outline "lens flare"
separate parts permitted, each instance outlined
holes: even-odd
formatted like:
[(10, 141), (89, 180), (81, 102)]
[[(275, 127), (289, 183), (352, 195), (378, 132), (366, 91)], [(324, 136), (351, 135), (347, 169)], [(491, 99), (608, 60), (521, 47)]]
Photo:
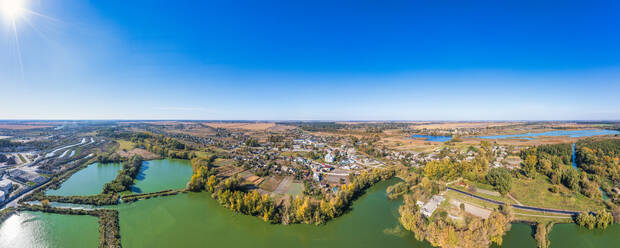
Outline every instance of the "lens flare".
[(26, 4), (25, 0), (0, 0), (0, 12), (5, 19), (12, 22), (23, 15), (25, 11), (25, 4)]

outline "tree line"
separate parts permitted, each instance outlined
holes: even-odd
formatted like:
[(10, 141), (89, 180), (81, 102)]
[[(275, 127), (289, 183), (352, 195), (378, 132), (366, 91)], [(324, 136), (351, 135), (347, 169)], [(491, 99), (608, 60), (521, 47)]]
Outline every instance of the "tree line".
[(130, 187), (134, 184), (134, 180), (138, 174), (141, 168), (143, 162), (143, 158), (138, 155), (134, 155), (127, 161), (122, 164), (122, 168), (119, 172), (114, 180), (105, 184), (103, 188), (103, 194), (110, 194), (117, 193), (125, 191), (130, 190)]

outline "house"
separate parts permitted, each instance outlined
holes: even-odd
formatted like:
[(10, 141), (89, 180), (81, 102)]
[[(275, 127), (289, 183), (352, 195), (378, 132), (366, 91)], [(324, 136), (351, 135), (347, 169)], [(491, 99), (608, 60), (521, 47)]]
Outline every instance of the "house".
[(0, 203), (4, 202), (6, 197), (6, 194), (2, 191), (0, 191)]
[(421, 209), (421, 211), (427, 218), (431, 216), (439, 205), (440, 204), (445, 200), (445, 197), (444, 197), (440, 195), (434, 195)]

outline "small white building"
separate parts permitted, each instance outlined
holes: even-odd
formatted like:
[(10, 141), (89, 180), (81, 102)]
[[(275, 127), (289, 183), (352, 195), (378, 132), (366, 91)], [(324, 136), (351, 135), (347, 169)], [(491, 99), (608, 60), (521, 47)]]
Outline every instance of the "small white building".
[(5, 193), (2, 191), (0, 191), (0, 203), (4, 202), (6, 197), (5, 198)]
[(325, 157), (325, 162), (330, 163), (332, 163), (334, 161), (334, 157), (330, 151)]
[(427, 218), (431, 216), (439, 205), (445, 200), (445, 197), (444, 197), (440, 195), (434, 195), (421, 209), (421, 211)]
[(318, 182), (319, 180), (320, 182), (320, 177), (319, 173), (315, 172), (313, 172), (313, 179)]
[(5, 192), (3, 193), (9, 194), (10, 190), (12, 189), (12, 185), (11, 181), (7, 180), (1, 180), (0, 183), (0, 191)]

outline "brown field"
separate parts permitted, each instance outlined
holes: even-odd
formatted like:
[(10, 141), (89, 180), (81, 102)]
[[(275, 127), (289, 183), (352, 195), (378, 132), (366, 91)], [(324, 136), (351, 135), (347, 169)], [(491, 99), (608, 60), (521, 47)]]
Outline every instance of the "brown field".
[(220, 177), (229, 177), (233, 175), (241, 172), (245, 170), (243, 168), (237, 167), (230, 165), (226, 165), (224, 166), (218, 167), (217, 166), (215, 170), (217, 175)]
[(279, 176), (270, 176), (264, 180), (260, 185), (260, 188), (268, 192), (272, 192), (276, 190), (276, 189), (280, 184), (284, 178), (285, 177)]
[(265, 179), (257, 176), (249, 176), (251, 177), (244, 178), (245, 183), (247, 184), (258, 185)]
[(216, 132), (213, 128), (209, 127), (192, 126), (190, 127), (186, 127), (183, 129), (175, 129), (167, 130), (168, 132), (173, 133), (186, 134), (199, 137), (208, 137), (208, 136), (216, 134)]
[(135, 148), (129, 151), (123, 151), (121, 150), (117, 152), (120, 156), (125, 157), (125, 158), (130, 157), (134, 155), (139, 155), (145, 159), (146, 160), (150, 160), (159, 158), (159, 156), (144, 149), (139, 148)]
[(276, 124), (275, 123), (267, 122), (245, 123), (227, 123), (221, 122), (223, 123), (215, 122), (207, 122), (209, 123), (204, 123), (204, 124), (214, 128), (238, 129), (253, 130), (265, 130), (276, 126)]
[(420, 139), (410, 139), (406, 137), (400, 136), (395, 136), (397, 137), (391, 136), (393, 137), (386, 137), (382, 138), (381, 143), (385, 144), (388, 147), (398, 150), (403, 151), (405, 150), (409, 151), (422, 152), (429, 152), (433, 151), (443, 145), (439, 142), (431, 142)]
[(512, 125), (519, 124), (524, 124), (521, 122), (449, 122), (445, 123), (434, 123), (419, 125), (411, 125), (410, 128), (417, 129), (445, 129), (466, 128), (480, 128), (495, 127)]
[(238, 123), (216, 122), (208, 122), (203, 124), (213, 128), (237, 129), (243, 130), (254, 131), (274, 131), (278, 132), (296, 128), (294, 126), (284, 125), (277, 124), (272, 122), (252, 122)]
[(0, 129), (20, 130), (34, 129), (43, 128), (49, 128), (54, 127), (56, 126), (46, 125), (42, 125), (24, 124), (0, 124)]

